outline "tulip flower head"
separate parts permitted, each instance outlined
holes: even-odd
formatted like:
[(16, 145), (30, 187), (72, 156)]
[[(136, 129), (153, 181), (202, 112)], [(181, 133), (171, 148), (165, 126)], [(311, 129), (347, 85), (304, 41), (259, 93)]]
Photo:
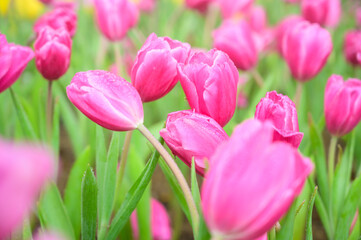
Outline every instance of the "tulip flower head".
[(342, 136), (348, 133), (354, 129), (356, 125), (360, 122), (361, 118), (361, 81), (358, 79), (350, 79), (344, 82), (342, 77), (337, 75), (332, 75), (329, 79), (326, 86), (324, 100), (324, 108), (326, 123), (327, 128), (332, 135), (338, 136)]
[(164, 139), (166, 143), (173, 153), (173, 154), (177, 156), (187, 165), (191, 168), (192, 160), (194, 157), (196, 172), (203, 177), (208, 164), (205, 162), (209, 160), (217, 146), (229, 138), (228, 136), (219, 124), (210, 117), (187, 110), (186, 111), (182, 111), (171, 113), (168, 116), (165, 128), (160, 131), (160, 134)]
[(150, 12), (154, 9), (156, 2), (156, 0), (139, 0), (137, 4), (138, 8), (142, 11), (146, 12)]
[[(171, 234), (172, 236), (171, 229), (170, 219), (169, 217), (165, 207), (158, 201), (152, 197), (151, 202), (151, 223), (152, 239), (155, 240), (171, 240)], [(137, 219), (137, 215), (136, 211), (134, 211), (131, 216), (130, 221), (131, 221), (132, 231), (134, 239), (139, 239), (139, 231)]]
[(282, 50), (283, 56), (289, 67), (294, 78), (299, 81), (303, 82), (311, 79), (317, 75), (322, 69), (326, 62), (332, 50), (332, 40), (330, 34), (327, 30), (322, 28), (317, 24), (312, 24), (306, 21), (303, 21), (298, 23), (286, 32), (288, 33), (283, 37)]
[(106, 36), (108, 40), (113, 41), (119, 41), (123, 39), (127, 33), (129, 29), (133, 27), (137, 24), (139, 15), (139, 11), (136, 5), (132, 1), (128, 0), (95, 0), (95, 8), (97, 25), (104, 36)]
[(206, 53), (200, 52), (194, 53), (189, 59), (187, 64), (179, 64), (178, 69), (181, 84), (191, 108), (197, 112), (211, 117), (218, 122), (221, 126), (225, 126), (233, 116), (236, 106), (236, 101), (238, 77), (238, 72), (235, 66), (228, 56), (228, 55), (221, 51), (213, 49)]
[(195, 9), (201, 12), (205, 12), (207, 9), (210, 3), (211, 3), (215, 0), (185, 0), (186, 6), (190, 8)]
[(296, 149), (286, 143), (280, 142), (273, 142), (273, 127), (270, 123), (252, 119), (237, 126), (229, 140), (220, 145), (212, 156), (210, 169), (207, 174), (201, 190), (202, 207), (205, 220), (212, 236), (216, 239), (236, 240), (257, 239), (265, 235), (288, 210), (294, 200), (301, 192), (304, 184), (313, 167), (312, 161), (300, 155)]
[(0, 139), (0, 171), (1, 175), (0, 188), (0, 195), (2, 196), (0, 199), (0, 239), (7, 239), (13, 231), (20, 227), (23, 222), (25, 217), (29, 214), (45, 182), (51, 178), (53, 174), (53, 157), (49, 152), (41, 147), (27, 144), (21, 144), (17, 145)]
[(290, 15), (281, 21), (276, 28), (275, 33), (276, 43), (278, 52), (283, 56), (282, 49), (283, 40), (289, 30), (293, 28), (294, 26), (300, 22), (304, 21), (304, 20), (301, 16), (295, 15)]
[(20, 76), (26, 67), (29, 61), (34, 57), (34, 53), (31, 48), (13, 44), (14, 43), (8, 43), (4, 34), (0, 34), (0, 93), (10, 87)]
[(346, 33), (343, 47), (344, 55), (347, 61), (351, 64), (355, 66), (361, 66), (361, 31), (359, 30), (353, 30), (355, 31), (350, 31)]
[(254, 0), (216, 0), (216, 1), (220, 7), (222, 15), (224, 19), (232, 18), (232, 17), (241, 12), (246, 12), (253, 3)]
[(190, 44), (184, 43), (165, 37), (158, 37), (153, 32), (148, 38), (138, 53), (131, 72), (131, 77), (132, 83), (139, 93), (143, 102), (147, 102), (156, 100), (164, 96), (172, 90), (178, 81), (177, 65), (180, 63), (185, 63), (189, 56), (190, 50)]
[(70, 85), (67, 88), (67, 95), (71, 102), (85, 115), (91, 120), (103, 127), (115, 131), (126, 131), (136, 129), (138, 125), (143, 123), (143, 109), (141, 100), (139, 95), (135, 88), (128, 82), (122, 78), (110, 72), (95, 70), (96, 71), (78, 72), (73, 78)]
[(333, 27), (337, 26), (340, 20), (341, 12), (341, 4), (340, 0), (302, 0), (302, 16), (307, 20), (314, 23), (317, 23), (324, 26)]
[(239, 69), (246, 71), (251, 69), (257, 64), (258, 58), (258, 54), (257, 47), (254, 37), (253, 39), (252, 31), (248, 23), (244, 20), (235, 21), (233, 20), (227, 20), (217, 29), (213, 32), (213, 36), (214, 42), (213, 44), (214, 48), (218, 49), (228, 54), (228, 55)]
[(299, 132), (299, 128), (296, 108), (294, 103), (289, 99), (289, 97), (281, 94), (277, 94), (276, 90), (267, 93), (265, 98), (262, 98), (260, 102), (257, 104), (256, 109), (255, 118), (262, 121), (271, 121), (275, 129), (273, 139), (275, 141), (281, 141), (289, 143), (297, 149), (300, 144), (303, 137), (303, 133)]

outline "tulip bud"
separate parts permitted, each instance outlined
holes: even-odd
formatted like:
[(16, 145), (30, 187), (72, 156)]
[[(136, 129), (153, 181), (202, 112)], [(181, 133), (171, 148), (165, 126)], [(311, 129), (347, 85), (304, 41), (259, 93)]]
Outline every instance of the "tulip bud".
[(185, 2), (187, 7), (190, 8), (199, 10), (201, 12), (205, 12), (207, 9), (210, 3), (214, 1), (215, 0), (186, 0)]
[(324, 108), (326, 123), (327, 128), (332, 135), (338, 136), (342, 136), (352, 131), (355, 126), (360, 122), (361, 118), (361, 81), (357, 79), (350, 79), (344, 82), (342, 77), (337, 75), (332, 75), (329, 79), (326, 86), (324, 100)]
[(346, 33), (344, 43), (343, 49), (344, 51), (344, 55), (347, 61), (351, 64), (356, 66), (357, 65), (361, 66), (361, 32), (360, 30), (356, 30), (354, 31), (350, 31)]
[[(155, 240), (171, 240), (171, 235), (172, 235), (171, 231), (170, 219), (166, 210), (164, 206), (159, 202), (155, 199), (151, 198), (151, 223), (152, 239)], [(130, 219), (132, 228), (133, 238), (135, 239), (139, 239), (139, 231), (137, 219), (137, 214), (135, 210), (132, 214)]]
[(307, 177), (313, 169), (313, 164), (309, 159), (302, 156), (288, 144), (281, 142), (273, 142), (273, 128), (271, 124), (253, 119), (238, 125), (229, 140), (220, 145), (212, 156), (210, 168), (205, 178), (201, 191), (202, 207), (206, 223), (214, 239), (235, 239), (242, 240), (259, 238), (272, 228), (288, 210), (294, 200), (301, 192)]
[(283, 40), (289, 30), (293, 28), (294, 26), (300, 22), (301, 22), (305, 20), (301, 17), (297, 15), (292, 15), (287, 17), (280, 22), (276, 28), (275, 34), (277, 49), (281, 56), (283, 56), (282, 49)]
[(72, 38), (75, 35), (77, 26), (77, 16), (73, 9), (71, 8), (58, 7), (56, 8), (50, 12), (45, 14), (37, 20), (34, 26), (34, 31), (35, 31), (37, 35), (39, 35), (42, 29), (46, 27), (49, 27), (55, 30), (59, 30), (63, 28), (67, 30)]
[(138, 53), (131, 73), (131, 77), (132, 83), (139, 93), (143, 102), (147, 102), (156, 100), (164, 96), (174, 88), (178, 80), (177, 67), (178, 63), (185, 63), (189, 55), (190, 49), (190, 44), (184, 43), (165, 37), (158, 37), (153, 32), (148, 38)]
[(143, 123), (143, 109), (141, 100), (139, 95), (135, 88), (128, 82), (114, 74), (109, 72), (98, 70), (95, 71), (79, 72), (73, 78), (70, 85), (67, 88), (67, 95), (71, 102), (85, 115), (91, 120), (103, 127), (115, 131), (126, 131), (136, 129), (138, 125)]
[(213, 46), (218, 49), (227, 53), (237, 67), (242, 70), (249, 70), (254, 67), (257, 63), (258, 59), (258, 53), (255, 42), (253, 38), (251, 29), (246, 21), (242, 20), (239, 21), (227, 20), (217, 29), (213, 33), (213, 37), (214, 41)]
[(29, 214), (42, 188), (47, 180), (50, 179), (53, 173), (53, 159), (50, 153), (41, 147), (23, 144), (17, 145), (0, 139), (0, 171), (1, 175), (0, 188), (0, 216), (0, 239), (7, 239), (13, 231), (20, 227), (23, 222), (25, 217)]
[(223, 18), (228, 19), (226, 18), (231, 18), (238, 13), (242, 12), (246, 12), (253, 3), (254, 0), (216, 0), (220, 7)]
[(257, 31), (255, 32), (260, 32), (266, 29), (267, 25), (267, 14), (265, 10), (262, 6), (255, 6), (251, 8), (250, 9), (246, 14), (247, 18), (247, 19), (252, 30)]
[(10, 87), (20, 76), (26, 67), (28, 63), (34, 56), (34, 54), (31, 48), (13, 44), (14, 43), (8, 43), (6, 39), (5, 35), (0, 34), (0, 93)]
[(312, 24), (306, 21), (303, 21), (292, 27), (283, 38), (282, 53), (290, 69), (293, 76), (296, 80), (304, 82), (316, 76), (321, 70), (325, 64), (332, 50), (332, 40), (330, 34), (327, 30), (322, 28), (317, 24)]
[(46, 80), (56, 80), (66, 73), (69, 67), (71, 55), (72, 41), (67, 31), (63, 29), (56, 31), (50, 28), (46, 27), (40, 33), (38, 37), (35, 42), (34, 49), (35, 47), (36, 66), (38, 70)]
[(340, 0), (302, 0), (302, 16), (307, 20), (314, 23), (318, 23), (318, 24), (331, 27), (335, 27), (339, 23), (341, 14), (341, 5)]
[(211, 118), (202, 114), (195, 113), (191, 111), (180, 111), (178, 112), (170, 113), (167, 118), (166, 127), (160, 131), (160, 134), (164, 139), (166, 143), (174, 155), (178, 156), (185, 164), (191, 167), (192, 162), (192, 158), (194, 158), (195, 166), (197, 173), (203, 176), (208, 165), (206, 162), (212, 155), (217, 146), (224, 141), (228, 139), (228, 136), (219, 124)]
[(145, 12), (149, 12), (153, 11), (154, 8), (156, 3), (156, 0), (139, 0), (138, 4), (137, 5), (140, 10)]
[(132, 1), (126, 0), (95, 0), (95, 8), (97, 24), (101, 32), (111, 41), (118, 41), (122, 40), (127, 33), (129, 29), (137, 24), (139, 15), (139, 11), (136, 5)]
[(227, 55), (221, 51), (213, 49), (206, 53), (201, 52), (195, 53), (191, 56), (187, 64), (179, 64), (178, 69), (181, 84), (191, 108), (198, 112), (211, 117), (215, 120), (222, 126), (226, 125), (232, 117), (235, 111), (237, 90), (238, 74), (236, 67)]
[(269, 120), (273, 124), (274, 130), (273, 141), (281, 141), (286, 142), (292, 145), (293, 147), (298, 148), (300, 144), (303, 137), (303, 133), (299, 132), (299, 128), (296, 108), (294, 103), (288, 97), (281, 94), (277, 94), (277, 91), (267, 92), (265, 99), (263, 97), (256, 107), (255, 118), (259, 120), (264, 121)]

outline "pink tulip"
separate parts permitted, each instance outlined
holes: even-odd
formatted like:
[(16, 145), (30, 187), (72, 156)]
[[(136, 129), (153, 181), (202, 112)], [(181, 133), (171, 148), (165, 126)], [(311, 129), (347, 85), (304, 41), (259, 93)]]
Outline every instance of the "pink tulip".
[[(151, 223), (152, 239), (155, 240), (171, 240), (172, 231), (171, 228), (170, 219), (167, 212), (165, 207), (159, 202), (155, 199), (151, 198)], [(136, 211), (134, 211), (131, 216), (131, 223), (133, 235), (134, 240), (135, 239), (139, 239), (139, 231), (137, 219)]]
[(38, 0), (41, 2), (46, 5), (48, 5), (52, 4), (54, 0)]
[(293, 147), (298, 148), (300, 144), (303, 137), (303, 133), (299, 132), (299, 128), (296, 108), (294, 103), (289, 99), (289, 97), (281, 94), (277, 94), (277, 91), (267, 92), (265, 99), (263, 97), (256, 107), (255, 118), (259, 120), (264, 121), (268, 120), (272, 122), (275, 132), (274, 130), (273, 140), (286, 142), (292, 145)]
[(340, 20), (341, 12), (341, 4), (340, 0), (302, 0), (302, 14), (305, 19), (311, 22), (326, 26), (333, 27), (337, 26)]
[(246, 14), (246, 17), (248, 21), (249, 25), (253, 31), (260, 32), (261, 32), (267, 28), (267, 14), (265, 10), (262, 6), (255, 6), (251, 8), (250, 9)]
[(177, 67), (178, 63), (185, 63), (189, 55), (190, 49), (190, 44), (184, 43), (165, 37), (158, 37), (153, 32), (148, 38), (138, 53), (131, 74), (132, 83), (139, 93), (143, 102), (147, 102), (156, 100), (164, 96), (173, 89), (178, 81)]
[(41, 189), (45, 183), (53, 174), (53, 159), (50, 153), (46, 150), (39, 146), (35, 146), (22, 144), (17, 145), (0, 139), (0, 173), (1, 178), (0, 185), (0, 212), (0, 239), (7, 239), (13, 231), (20, 227), (24, 219), (29, 213), (35, 202)]
[(217, 239), (231, 240), (235, 239), (239, 240), (254, 239), (264, 236), (288, 210), (293, 201), (301, 192), (307, 177), (313, 169), (313, 165), (310, 160), (300, 155), (297, 150), (288, 144), (281, 142), (273, 142), (273, 126), (267, 122), (263, 123), (255, 119), (246, 121), (237, 127), (229, 140), (219, 146), (211, 158), (211, 165), (204, 182), (201, 191), (202, 207), (206, 223), (213, 237)]
[(327, 30), (322, 28), (317, 24), (312, 24), (306, 21), (303, 21), (292, 27), (283, 38), (282, 53), (290, 69), (293, 76), (296, 80), (304, 82), (314, 77), (321, 71), (327, 60), (332, 50), (332, 40), (330, 34)]
[(137, 4), (138, 8), (142, 11), (146, 12), (150, 12), (153, 11), (154, 8), (156, 3), (156, 0), (139, 0), (139, 2)]
[(237, 67), (242, 70), (249, 70), (253, 68), (257, 63), (258, 59), (258, 53), (255, 41), (252, 35), (251, 29), (249, 25), (246, 21), (242, 20), (238, 21), (231, 20), (227, 20), (217, 29), (213, 33), (213, 37), (214, 41), (213, 46), (218, 49), (227, 53)]
[(67, 30), (72, 38), (75, 35), (77, 26), (77, 16), (73, 9), (72, 8), (62, 7), (56, 7), (55, 9), (50, 12), (45, 14), (37, 20), (34, 26), (34, 31), (35, 31), (37, 35), (39, 35), (42, 29), (46, 27), (49, 27), (55, 30), (58, 30), (63, 28)]
[(186, 111), (182, 111), (171, 113), (168, 116), (165, 128), (160, 131), (160, 134), (164, 139), (166, 143), (173, 153), (173, 154), (177, 156), (187, 165), (191, 168), (192, 161), (194, 157), (196, 172), (203, 177), (208, 165), (207, 163), (206, 163), (211, 156), (218, 145), (228, 139), (228, 136), (219, 124), (210, 117), (187, 110)]
[(139, 95), (135, 88), (128, 82), (122, 78), (110, 72), (95, 70), (96, 71), (78, 72), (73, 78), (70, 85), (67, 88), (67, 95), (70, 100), (83, 114), (96, 123), (105, 128), (116, 131), (126, 131), (135, 129), (138, 125), (143, 123), (143, 109), (141, 100)]
[(276, 43), (278, 52), (283, 56), (282, 49), (283, 40), (284, 38), (287, 34), (287, 32), (300, 22), (304, 21), (304, 20), (301, 16), (295, 15), (290, 15), (281, 21), (276, 28), (275, 33)]
[(127, 33), (129, 29), (133, 27), (137, 24), (139, 15), (139, 11), (136, 5), (132, 1), (126, 0), (95, 0), (95, 8), (97, 24), (101, 32), (111, 41), (119, 41), (123, 39)]
[(324, 108), (326, 123), (328, 129), (331, 134), (337, 136), (342, 136), (352, 131), (355, 126), (360, 122), (361, 118), (361, 81), (357, 79), (350, 79), (344, 82), (342, 77), (337, 75), (332, 75), (329, 79), (326, 86), (324, 100)]
[(231, 18), (237, 14), (241, 13), (242, 12), (246, 12), (253, 3), (254, 0), (215, 0), (218, 4), (220, 7), (223, 18), (228, 19), (226, 18)]
[(201, 12), (205, 12), (210, 4), (216, 0), (185, 0), (186, 6), (189, 8), (195, 9), (200, 11)]
[(63, 29), (59, 30), (54, 30), (47, 27), (42, 29), (38, 37), (35, 42), (34, 49), (35, 47), (36, 66), (38, 70), (46, 80), (56, 80), (66, 73), (69, 67), (71, 55), (72, 41), (67, 31)]
[(4, 34), (0, 34), (0, 93), (10, 87), (20, 76), (26, 67), (28, 63), (34, 56), (34, 54), (31, 48), (13, 44), (14, 43), (8, 43)]
[(178, 69), (181, 84), (186, 96), (191, 109), (211, 117), (215, 120), (222, 126), (226, 125), (232, 117), (234, 113), (236, 105), (237, 86), (238, 78), (238, 72), (235, 66), (228, 56), (221, 51), (213, 49), (206, 53), (201, 52), (195, 53), (191, 56), (187, 64), (179, 64)]
[(350, 31), (346, 33), (344, 43), (343, 49), (344, 51), (344, 55), (347, 61), (351, 64), (356, 66), (357, 65), (361, 66), (361, 31), (359, 30), (353, 30), (355, 31)]

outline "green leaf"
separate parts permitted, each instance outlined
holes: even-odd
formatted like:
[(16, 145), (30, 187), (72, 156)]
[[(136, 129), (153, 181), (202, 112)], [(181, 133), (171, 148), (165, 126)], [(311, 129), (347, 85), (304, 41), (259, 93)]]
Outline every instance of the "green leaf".
[(281, 228), (279, 232), (276, 237), (277, 240), (286, 240), (293, 239), (294, 224), (295, 220), (297, 204), (297, 201), (295, 200), (288, 212), (286, 216), (283, 219), (281, 224)]
[(150, 181), (153, 174), (159, 158), (159, 154), (156, 150), (152, 155), (141, 175), (138, 179), (133, 185), (127, 194), (120, 208), (116, 214), (111, 224), (107, 235), (106, 236), (106, 240), (112, 240), (116, 239), (118, 235), (124, 226), (127, 222), (132, 212), (133, 212), (142, 196), (146, 188)]
[(308, 204), (307, 218), (306, 223), (306, 232), (305, 239), (307, 240), (311, 240), (313, 239), (312, 226), (312, 216), (313, 208), (316, 196), (317, 196), (317, 193), (318, 187), (316, 186)]
[(343, 204), (343, 207), (337, 222), (336, 228), (335, 235), (334, 239), (340, 240), (348, 238), (349, 230), (356, 211), (361, 202), (361, 199), (359, 195), (361, 191), (361, 176), (358, 176), (354, 181), (352, 184), (351, 188)]
[(89, 146), (83, 150), (83, 151), (76, 160), (71, 170), (69, 175), (67, 184), (65, 188), (64, 195), (64, 203), (67, 210), (74, 229), (75, 234), (77, 237), (80, 235), (81, 221), (81, 184), (84, 173), (88, 167), (93, 161), (90, 154), (91, 150)]
[(50, 185), (42, 197), (38, 205), (38, 210), (42, 224), (47, 228), (57, 231), (63, 234), (70, 239), (76, 239), (76, 237), (67, 212), (62, 200), (58, 189), (55, 184), (50, 184)]
[(81, 236), (83, 240), (96, 239), (97, 221), (97, 186), (95, 177), (93, 172), (90, 166), (89, 166), (85, 173), (82, 183), (81, 192)]
[(10, 89), (10, 93), (16, 110), (18, 118), (24, 132), (25, 136), (26, 136), (32, 139), (37, 139), (33, 126), (31, 124), (27, 115), (17, 96), (12, 89), (11, 87)]

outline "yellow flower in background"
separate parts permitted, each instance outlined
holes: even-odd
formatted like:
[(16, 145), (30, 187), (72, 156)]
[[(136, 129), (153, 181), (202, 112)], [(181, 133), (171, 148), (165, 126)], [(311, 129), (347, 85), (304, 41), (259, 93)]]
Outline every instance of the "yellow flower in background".
[(184, 0), (171, 0), (178, 5), (182, 5), (184, 2)]
[[(44, 5), (38, 0), (13, 0), (15, 4), (11, 6), (15, 8), (16, 13), (18, 14), (20, 18), (33, 19), (37, 18), (43, 11), (44, 9)], [(7, 14), (10, 10), (10, 1), (12, 0), (0, 0), (0, 14), (3, 15)]]
[(5, 15), (8, 11), (10, 3), (10, 0), (1, 0), (0, 3), (0, 15)]

